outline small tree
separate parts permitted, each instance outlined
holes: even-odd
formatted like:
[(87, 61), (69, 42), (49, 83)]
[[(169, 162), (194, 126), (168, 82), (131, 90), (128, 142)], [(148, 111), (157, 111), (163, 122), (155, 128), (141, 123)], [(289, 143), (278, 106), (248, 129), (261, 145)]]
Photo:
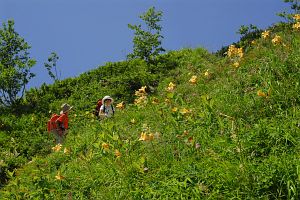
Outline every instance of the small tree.
[(160, 52), (164, 52), (165, 50), (161, 47), (163, 37), (161, 34), (162, 27), (158, 24), (161, 21), (162, 13), (161, 11), (156, 12), (154, 7), (151, 7), (148, 11), (139, 17), (143, 20), (147, 27), (147, 30), (143, 30), (141, 24), (137, 25), (133, 25), (129, 24), (128, 26), (131, 30), (135, 31), (135, 35), (133, 39), (133, 53), (129, 54), (127, 57), (130, 59), (136, 58), (140, 58), (144, 60), (148, 63), (154, 60), (158, 56)]
[(293, 10), (294, 10), (296, 14), (300, 12), (300, 0), (283, 0), (285, 1), (283, 2), (290, 3), (292, 11)]
[(286, 3), (289, 3), (290, 4), (290, 8), (295, 12), (291, 14), (289, 13), (284, 12), (286, 11), (277, 14), (277, 15), (286, 19), (289, 21), (293, 21), (293, 15), (295, 14), (299, 14), (300, 12), (300, 0), (282, 0)]
[[(58, 55), (54, 52), (52, 52), (48, 58), (48, 62), (45, 62), (44, 65), (47, 70), (50, 77), (55, 81), (59, 80), (57, 69), (57, 60), (59, 59)], [(51, 71), (54, 70), (54, 72)]]
[[(24, 96), (25, 87), (29, 80), (35, 76), (35, 74), (31, 73), (30, 69), (35, 65), (36, 61), (30, 58), (28, 50), (31, 48), (24, 40), (14, 29), (14, 20), (8, 20), (7, 24), (3, 22), (3, 26), (0, 30), (0, 98), (0, 105), (4, 106), (8, 106), (17, 103)], [(18, 97), (19, 93), (21, 96)]]

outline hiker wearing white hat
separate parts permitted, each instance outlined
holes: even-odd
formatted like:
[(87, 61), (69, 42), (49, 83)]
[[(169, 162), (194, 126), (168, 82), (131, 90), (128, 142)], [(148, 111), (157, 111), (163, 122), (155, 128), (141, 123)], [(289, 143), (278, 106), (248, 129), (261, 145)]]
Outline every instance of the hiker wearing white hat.
[(112, 106), (113, 102), (113, 99), (109, 96), (105, 96), (102, 100), (102, 106), (100, 108), (99, 117), (103, 119), (104, 118), (109, 118), (113, 116), (115, 111), (113, 105)]

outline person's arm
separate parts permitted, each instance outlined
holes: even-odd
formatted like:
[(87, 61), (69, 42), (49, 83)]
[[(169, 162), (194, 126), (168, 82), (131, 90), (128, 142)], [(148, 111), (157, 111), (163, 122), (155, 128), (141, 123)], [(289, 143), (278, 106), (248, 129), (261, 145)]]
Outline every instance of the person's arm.
[(103, 104), (100, 108), (99, 116), (100, 115), (105, 115), (104, 109), (104, 105)]

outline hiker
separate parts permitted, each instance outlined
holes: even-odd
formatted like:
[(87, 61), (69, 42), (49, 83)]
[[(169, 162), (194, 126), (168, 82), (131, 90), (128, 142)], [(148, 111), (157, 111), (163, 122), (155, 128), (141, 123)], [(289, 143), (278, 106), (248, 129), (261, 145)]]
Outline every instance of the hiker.
[(115, 111), (113, 105), (112, 106), (113, 102), (113, 99), (109, 96), (105, 96), (102, 100), (102, 104), (100, 108), (99, 116), (101, 119), (108, 118), (112, 117), (113, 116)]
[(64, 103), (63, 105), (62, 103), (60, 114), (55, 121), (55, 124), (53, 129), (51, 130), (55, 138), (56, 144), (62, 144), (63, 142), (63, 140), (67, 133), (68, 125), (68, 114), (69, 112), (73, 107), (66, 103)]

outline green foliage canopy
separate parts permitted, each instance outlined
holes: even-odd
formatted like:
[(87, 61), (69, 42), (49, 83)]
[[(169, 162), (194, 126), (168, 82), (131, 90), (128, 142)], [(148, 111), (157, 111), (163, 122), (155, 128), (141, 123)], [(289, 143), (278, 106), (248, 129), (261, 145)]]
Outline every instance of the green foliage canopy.
[[(30, 58), (28, 50), (31, 48), (25, 40), (15, 31), (14, 26), (14, 20), (8, 20), (7, 24), (3, 22), (3, 26), (0, 30), (0, 98), (0, 105), (4, 106), (16, 104), (23, 96), (25, 89), (25, 87), (29, 80), (35, 76), (34, 74), (30, 72), (31, 67), (35, 65), (36, 61)], [(21, 95), (20, 99), (18, 96), (19, 92)]]

